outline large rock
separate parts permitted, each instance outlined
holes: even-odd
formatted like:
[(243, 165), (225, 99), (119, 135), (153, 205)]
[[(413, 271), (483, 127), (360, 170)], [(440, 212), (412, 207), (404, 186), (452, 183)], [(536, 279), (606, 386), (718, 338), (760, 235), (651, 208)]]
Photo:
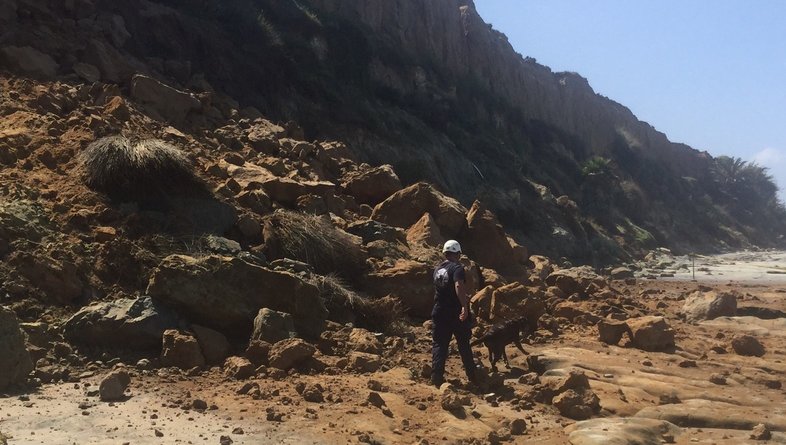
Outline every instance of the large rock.
[(474, 294), (471, 298), (470, 303), (470, 307), (473, 313), (479, 318), (487, 321), (491, 319), (491, 313), (490, 313), (494, 290), (494, 286), (489, 285)]
[(390, 164), (377, 167), (358, 171), (349, 174), (342, 182), (342, 187), (346, 190), (348, 194), (356, 198), (359, 203), (368, 204), (374, 206), (402, 188), (401, 182)]
[(283, 370), (287, 370), (305, 362), (315, 354), (316, 348), (312, 345), (299, 338), (293, 338), (280, 341), (274, 344), (271, 348), (269, 355), (269, 366)]
[(533, 275), (538, 277), (542, 280), (545, 281), (549, 275), (554, 272), (554, 267), (550, 260), (547, 257), (538, 255), (533, 255), (529, 257), (529, 261), (534, 265), (532, 272)]
[(272, 310), (267, 308), (261, 308), (254, 320), (254, 329), (250, 340), (260, 340), (273, 343), (295, 336), (295, 329), (294, 322), (290, 314)]
[(558, 270), (548, 275), (545, 281), (548, 286), (554, 286), (558, 287), (568, 296), (578, 293), (585, 292), (592, 283), (601, 288), (607, 287), (606, 280), (594, 272), (591, 267), (585, 266), (572, 268)]
[(224, 366), (224, 372), (226, 376), (238, 380), (246, 379), (253, 376), (255, 372), (255, 367), (247, 358), (234, 356), (226, 359)]
[(133, 75), (131, 83), (131, 89), (130, 93), (132, 98), (144, 104), (148, 105), (157, 112), (163, 118), (168, 121), (176, 122), (182, 122), (190, 112), (201, 109), (201, 103), (193, 94), (178, 90), (155, 79), (141, 74)]
[(520, 283), (514, 282), (493, 291), (489, 312), (490, 320), (496, 323), (518, 317), (524, 315), (530, 320), (536, 321), (545, 313), (545, 305), (544, 301)]
[(731, 345), (736, 354), (744, 356), (753, 356), (760, 357), (765, 354), (765, 349), (758, 339), (751, 335), (743, 334), (739, 335), (735, 335), (731, 341)]
[(27, 377), (34, 368), (29, 354), (25, 345), (25, 335), (21, 329), (17, 317), (13, 311), (0, 306), (0, 392), (12, 384), (24, 383)]
[(192, 321), (226, 333), (248, 338), (251, 333), (254, 319), (262, 307), (292, 314), (297, 331), (304, 335), (318, 336), (321, 332), (327, 313), (316, 287), (289, 273), (270, 270), (235, 258), (212, 256), (197, 258), (180, 255), (173, 255), (164, 259), (152, 274), (147, 291), (152, 297), (173, 307)]
[(349, 336), (349, 341), (350, 347), (354, 350), (378, 355), (381, 354), (383, 345), (374, 334), (365, 329), (359, 328), (353, 328)]
[(400, 228), (390, 226), (386, 224), (371, 220), (366, 220), (353, 223), (346, 227), (346, 232), (361, 238), (363, 243), (366, 244), (376, 241), (384, 241), (392, 243), (398, 242), (403, 243), (407, 241), (407, 234)]
[(131, 381), (130, 376), (126, 370), (122, 369), (117, 369), (112, 371), (101, 380), (99, 387), (99, 396), (102, 401), (113, 401), (123, 399), (125, 391)]
[(675, 335), (674, 331), (668, 324), (664, 318), (659, 316), (646, 316), (627, 320), (627, 323), (631, 330), (632, 336), (632, 343), (634, 347), (647, 351), (666, 351), (675, 346)]
[(414, 317), (429, 318), (433, 307), (433, 287), (431, 278), (432, 268), (426, 264), (409, 260), (398, 260), (393, 267), (369, 273), (365, 278), (362, 285), (364, 290), (371, 295), (378, 297), (392, 296), (402, 302), (407, 312)]
[(677, 437), (681, 432), (680, 428), (666, 421), (641, 418), (599, 418), (590, 420), (581, 421), (567, 427), (565, 431), (569, 434), (568, 439), (571, 445), (660, 445), (667, 441), (663, 438), (668, 436), (672, 438)]
[(569, 389), (555, 397), (552, 402), (559, 410), (563, 416), (576, 420), (582, 420), (590, 418), (594, 414), (600, 412), (600, 401), (598, 397), (595, 393), (588, 389), (582, 390), (577, 390)]
[(295, 205), (299, 197), (307, 195), (314, 195), (323, 197), (335, 194), (335, 184), (327, 181), (298, 181), (284, 177), (272, 177), (263, 181), (261, 185), (266, 194), (274, 201), (288, 205)]
[(83, 308), (66, 321), (63, 327), (64, 335), (71, 340), (78, 343), (108, 347), (119, 347), (137, 350), (152, 349), (160, 347), (162, 335), (168, 329), (177, 328), (179, 321), (174, 312), (148, 296), (143, 296), (138, 298), (127, 298), (106, 302), (97, 303)]
[(69, 304), (82, 295), (84, 286), (80, 278), (77, 266), (70, 261), (57, 259), (47, 255), (34, 255), (24, 252), (18, 252), (9, 256), (8, 263), (14, 267), (18, 273), (26, 278), (37, 288), (45, 294), (48, 299), (58, 304)]
[(626, 322), (608, 319), (603, 319), (598, 322), (597, 326), (599, 335), (598, 338), (601, 342), (608, 344), (617, 345), (620, 341), (625, 333), (628, 333), (632, 340), (633, 335), (630, 328)]
[(682, 312), (688, 321), (711, 320), (721, 316), (735, 316), (737, 309), (737, 295), (733, 292), (703, 292), (699, 290), (694, 292), (687, 297), (682, 308)]
[(207, 327), (196, 325), (191, 325), (200, 347), (205, 358), (206, 363), (211, 364), (215, 364), (220, 363), (226, 359), (229, 355), (231, 350), (231, 346), (227, 338), (221, 333)]
[(133, 72), (133, 69), (127, 60), (117, 49), (97, 39), (94, 39), (89, 41), (86, 47), (83, 61), (96, 67), (99, 71), (102, 80), (119, 84), (126, 82)]
[(515, 252), (502, 226), (497, 219), (495, 215), (480, 202), (476, 200), (467, 214), (466, 219), (467, 225), (460, 237), (463, 249), (466, 254), (483, 266), (492, 268), (504, 274), (521, 272), (521, 264), (515, 261)]
[(0, 63), (13, 72), (23, 75), (41, 78), (53, 78), (57, 73), (59, 66), (52, 57), (29, 46), (18, 47), (16, 46), (7, 46), (0, 49)]
[(183, 369), (190, 369), (196, 367), (204, 366), (206, 362), (198, 342), (196, 338), (189, 334), (175, 330), (166, 330), (163, 335), (163, 342), (161, 356), (161, 364), (166, 367), (177, 367)]
[(429, 213), (425, 213), (420, 219), (407, 230), (406, 238), (408, 243), (413, 246), (421, 244), (432, 247), (438, 247), (443, 245), (447, 241), (442, 235), (434, 219)]
[(466, 224), (465, 216), (467, 211), (459, 202), (439, 192), (430, 185), (425, 183), (417, 183), (395, 193), (376, 206), (372, 214), (372, 219), (394, 226), (402, 228), (408, 228), (417, 222), (424, 213), (430, 213), (440, 229), (443, 236), (450, 238), (456, 238)]

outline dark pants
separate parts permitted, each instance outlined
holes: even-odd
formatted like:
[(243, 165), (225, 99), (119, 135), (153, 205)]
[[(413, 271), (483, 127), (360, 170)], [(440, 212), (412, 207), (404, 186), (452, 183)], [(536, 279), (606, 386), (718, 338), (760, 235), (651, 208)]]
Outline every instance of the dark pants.
[(433, 340), (432, 353), (432, 382), (439, 384), (444, 381), (445, 365), (449, 350), (450, 339), (455, 336), (458, 348), (464, 367), (467, 376), (470, 380), (474, 380), (475, 374), (475, 365), (470, 345), (472, 321), (471, 316), (462, 323), (459, 319), (459, 313), (455, 311), (441, 311), (435, 310), (432, 316), (433, 325), (432, 336)]

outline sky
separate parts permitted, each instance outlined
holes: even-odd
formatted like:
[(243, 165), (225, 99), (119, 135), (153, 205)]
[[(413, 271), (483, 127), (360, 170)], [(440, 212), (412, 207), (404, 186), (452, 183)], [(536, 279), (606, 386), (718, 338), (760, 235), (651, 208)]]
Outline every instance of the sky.
[(524, 56), (533, 57), (554, 71), (575, 71), (587, 79), (595, 91), (629, 108), (639, 118), (667, 135), (671, 141), (684, 143), (717, 156), (733, 156), (768, 167), (781, 189), (780, 198), (786, 202), (786, 0), (474, 0), (480, 15), (496, 29), (506, 34), (514, 48)]

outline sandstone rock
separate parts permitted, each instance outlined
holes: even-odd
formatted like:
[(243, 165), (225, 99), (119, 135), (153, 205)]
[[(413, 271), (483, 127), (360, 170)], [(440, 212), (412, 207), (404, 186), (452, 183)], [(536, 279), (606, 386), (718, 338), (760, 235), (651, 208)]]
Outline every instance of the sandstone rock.
[(269, 361), (269, 356), (272, 345), (266, 342), (258, 340), (251, 340), (243, 355), (257, 367), (263, 365), (267, 365)]
[(725, 385), (727, 382), (726, 376), (722, 375), (724, 374), (719, 374), (715, 373), (710, 376), (709, 381), (714, 384), (719, 385)]
[(470, 301), (470, 307), (473, 313), (479, 318), (483, 320), (491, 320), (491, 306), (494, 290), (494, 286), (486, 286), (472, 297)]
[(736, 354), (746, 356), (753, 356), (760, 357), (765, 354), (765, 349), (758, 339), (750, 335), (744, 334), (740, 335), (737, 335), (731, 339), (731, 345)]
[(604, 279), (598, 275), (588, 266), (584, 266), (574, 268), (558, 270), (548, 275), (545, 281), (547, 285), (559, 287), (567, 296), (584, 292), (590, 284), (595, 284), (602, 288), (606, 287), (606, 283)]
[(8, 263), (16, 268), (17, 273), (25, 277), (37, 288), (53, 301), (59, 304), (69, 304), (75, 299), (81, 296), (84, 286), (80, 278), (77, 266), (70, 261), (57, 259), (47, 255), (33, 255), (21, 252), (17, 252), (9, 256)]
[(64, 335), (71, 340), (78, 343), (108, 347), (120, 347), (136, 350), (154, 349), (160, 347), (163, 333), (168, 329), (176, 328), (179, 323), (177, 316), (170, 310), (148, 296), (143, 296), (138, 298), (130, 298), (98, 303), (83, 308), (66, 321), (63, 327)]
[(286, 313), (276, 311), (266, 308), (261, 308), (253, 322), (254, 329), (250, 339), (255, 340), (260, 340), (273, 343), (295, 336), (295, 331), (294, 322), (291, 315)]
[(262, 182), (262, 187), (266, 194), (274, 201), (292, 206), (296, 205), (298, 198), (305, 195), (314, 195), (323, 197), (335, 194), (335, 184), (327, 181), (305, 181), (299, 182), (295, 180), (283, 177), (272, 177)]
[(517, 269), (513, 260), (515, 255), (512, 247), (504, 230), (494, 214), (482, 204), (476, 200), (468, 212), (466, 218), (467, 225), (461, 236), (463, 251), (482, 266), (493, 268), (505, 274), (518, 272), (521, 268)]
[(0, 64), (17, 73), (24, 75), (43, 78), (53, 78), (57, 73), (59, 66), (52, 57), (37, 50), (29, 46), (18, 47), (16, 46), (5, 46), (0, 51)]
[(552, 315), (555, 317), (559, 317), (564, 318), (573, 323), (577, 323), (577, 320), (580, 319), (591, 324), (597, 323), (601, 318), (585, 310), (585, 306), (580, 303), (569, 301), (564, 301), (557, 304), (552, 311)]
[(353, 328), (349, 336), (349, 342), (353, 350), (379, 355), (382, 351), (382, 344), (373, 333), (361, 328)]
[(316, 287), (289, 273), (274, 271), (254, 265), (240, 259), (216, 256), (197, 258), (180, 255), (173, 255), (164, 259), (153, 272), (146, 292), (154, 298), (172, 306), (193, 321), (220, 331), (240, 336), (250, 336), (253, 322), (261, 307), (292, 314), (296, 330), (305, 335), (319, 336), (327, 313)]
[(402, 229), (372, 220), (367, 221), (361, 221), (353, 223), (347, 226), (346, 231), (352, 235), (359, 236), (365, 245), (374, 241), (384, 241), (392, 243), (407, 243), (407, 235)]
[(269, 366), (283, 370), (287, 370), (305, 362), (313, 356), (317, 349), (312, 345), (299, 338), (292, 338), (279, 341), (272, 346), (269, 355)]
[(149, 106), (159, 113), (161, 117), (168, 121), (177, 122), (183, 122), (187, 115), (191, 112), (201, 109), (201, 103), (195, 96), (189, 93), (178, 90), (155, 79), (141, 74), (137, 74), (132, 77), (130, 94), (133, 99)]
[(770, 440), (772, 437), (771, 433), (768, 427), (764, 424), (757, 424), (753, 429), (749, 437), (754, 440)]
[(223, 362), (230, 355), (231, 345), (225, 336), (219, 332), (206, 327), (196, 325), (191, 325), (207, 364), (215, 364)]
[(348, 366), (349, 368), (358, 372), (368, 373), (377, 371), (382, 366), (382, 362), (379, 356), (361, 352), (351, 352), (348, 358)]
[(589, 418), (595, 413), (600, 412), (600, 401), (597, 395), (593, 392), (589, 390), (578, 391), (570, 389), (554, 397), (553, 403), (559, 410), (562, 415), (575, 420), (583, 420)]
[(371, 391), (373, 392), (370, 392), (367, 398), (368, 403), (377, 408), (381, 408), (386, 405), (386, 403), (379, 393), (375, 391)]
[(225, 376), (238, 380), (242, 380), (253, 376), (256, 368), (249, 360), (243, 357), (232, 356), (227, 358), (223, 364)]
[(434, 189), (431, 185), (424, 183), (417, 183), (395, 193), (376, 206), (372, 214), (372, 219), (394, 226), (402, 228), (408, 228), (417, 222), (424, 213), (430, 213), (439, 228), (443, 236), (450, 238), (456, 238), (466, 223), (465, 217), (467, 210), (457, 201), (448, 197)]
[(590, 389), (589, 379), (583, 371), (570, 370), (567, 375), (546, 375), (542, 376), (541, 381), (542, 385), (547, 388), (554, 394), (560, 394), (568, 390), (582, 391), (585, 390)]
[(446, 240), (442, 235), (439, 228), (433, 218), (429, 213), (425, 213), (420, 219), (408, 229), (406, 238), (408, 243), (411, 245), (424, 245), (432, 247), (436, 247), (444, 244)]
[(205, 365), (205, 360), (198, 342), (192, 335), (175, 330), (166, 330), (163, 335), (163, 344), (161, 356), (161, 364), (165, 367), (177, 367), (185, 370)]
[(521, 283), (515, 282), (495, 290), (492, 295), (492, 299), (490, 309), (490, 319), (496, 323), (500, 321), (514, 318), (518, 316), (524, 315), (531, 320), (537, 320), (545, 313), (545, 304), (542, 300), (531, 294), (528, 288), (524, 287)]
[(632, 340), (633, 335), (630, 328), (626, 322), (607, 319), (602, 319), (597, 323), (598, 332), (600, 341), (607, 344), (617, 345), (620, 341), (623, 335), (627, 332)]
[(570, 445), (660, 445), (664, 443), (674, 443), (667, 438), (673, 438), (679, 436), (681, 432), (680, 428), (669, 422), (655, 419), (633, 418), (598, 418), (574, 423), (566, 428)]
[(358, 171), (349, 174), (342, 182), (342, 187), (360, 203), (368, 204), (373, 206), (381, 202), (402, 188), (401, 182), (390, 164), (377, 167)]
[(99, 396), (102, 401), (115, 401), (123, 398), (126, 389), (129, 385), (131, 381), (130, 376), (126, 370), (122, 369), (116, 369), (103, 378), (99, 386)]
[(710, 292), (696, 291), (689, 295), (683, 304), (682, 311), (688, 321), (711, 320), (721, 316), (735, 316), (737, 308), (737, 295), (733, 292)]
[(421, 318), (429, 318), (433, 307), (433, 287), (431, 280), (432, 267), (426, 264), (409, 260), (398, 260), (393, 267), (367, 274), (362, 283), (363, 290), (370, 295), (380, 297), (389, 295), (401, 301), (405, 309), (410, 315)]
[(534, 265), (532, 272), (535, 276), (539, 277), (541, 280), (545, 281), (549, 275), (554, 272), (554, 267), (551, 262), (547, 257), (538, 255), (533, 255), (529, 257), (530, 262)]
[(0, 306), (0, 358), (0, 392), (10, 385), (24, 383), (34, 367), (29, 354), (25, 346), (25, 333), (21, 330), (17, 317), (13, 311), (4, 307)]
[(663, 317), (655, 316), (647, 316), (630, 319), (626, 322), (632, 331), (632, 344), (637, 348), (647, 351), (665, 351), (673, 347), (675, 336), (674, 332)]
[(302, 393), (304, 400), (308, 402), (321, 403), (324, 401), (324, 388), (318, 383), (306, 385)]
[(633, 271), (626, 267), (617, 267), (611, 271), (610, 275), (613, 280), (623, 280), (635, 277)]

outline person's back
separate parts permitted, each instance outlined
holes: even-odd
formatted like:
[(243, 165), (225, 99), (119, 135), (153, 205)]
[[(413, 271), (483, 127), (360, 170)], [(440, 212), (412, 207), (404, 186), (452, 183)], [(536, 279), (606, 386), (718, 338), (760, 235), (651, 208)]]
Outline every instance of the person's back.
[(461, 304), (457, 295), (455, 287), (455, 282), (465, 280), (465, 274), (463, 266), (459, 263), (449, 260), (445, 260), (434, 268), (433, 279), (435, 290), (433, 315), (438, 312), (447, 311), (459, 313), (461, 309)]

